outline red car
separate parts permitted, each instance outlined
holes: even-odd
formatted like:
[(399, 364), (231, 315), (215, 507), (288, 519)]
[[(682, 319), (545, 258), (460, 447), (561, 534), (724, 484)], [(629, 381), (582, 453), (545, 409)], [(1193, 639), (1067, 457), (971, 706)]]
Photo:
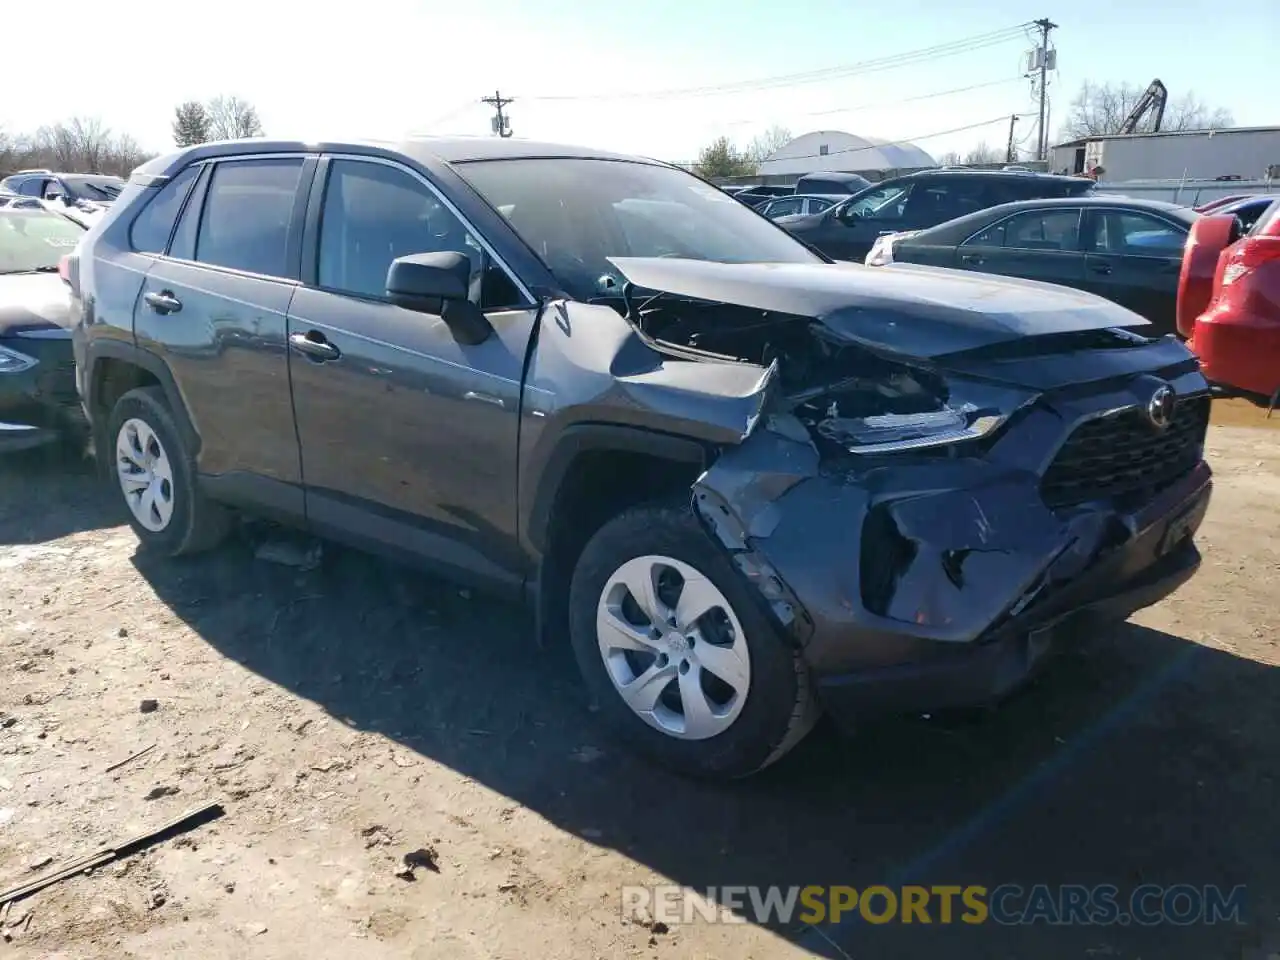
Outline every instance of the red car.
[[(1232, 216), (1207, 216), (1198, 221), (1187, 241), (1179, 290), (1178, 326), (1201, 361), (1203, 372), (1208, 381), (1272, 407), (1280, 400), (1280, 200), (1276, 200), (1242, 237)], [(1213, 264), (1212, 281), (1207, 280), (1209, 263)]]

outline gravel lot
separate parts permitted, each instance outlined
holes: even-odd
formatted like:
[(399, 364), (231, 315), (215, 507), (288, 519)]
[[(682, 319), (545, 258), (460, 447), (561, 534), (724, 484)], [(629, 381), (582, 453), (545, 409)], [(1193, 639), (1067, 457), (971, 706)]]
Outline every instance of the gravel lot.
[[(953, 957), (1263, 958), (1280, 951), (1279, 677), (1280, 437), (1253, 408), (1224, 405), (1209, 440), (1218, 489), (1201, 540), (1206, 566), (1180, 594), (1115, 632), (1063, 653), (1050, 674), (1025, 695), (990, 715), (895, 720), (844, 741), (825, 728), (764, 776), (728, 787), (693, 786), (633, 760), (601, 736), (584, 706), (567, 650), (538, 650), (520, 611), (362, 555), (326, 546), (320, 567), (307, 571), (255, 558), (252, 531), (209, 557), (164, 563), (139, 554), (110, 492), (85, 466), (30, 456), (0, 464), (0, 863), (0, 884), (8, 887), (212, 800), (225, 804), (226, 816), (138, 855), (50, 887), (9, 910), (0, 957), (598, 958)], [(863, 884), (902, 883), (1246, 883), (1246, 924), (1239, 927), (857, 927), (815, 932), (738, 923), (649, 929), (620, 916), (622, 884)], [(405, 853), (427, 849), (436, 864), (398, 877)]]

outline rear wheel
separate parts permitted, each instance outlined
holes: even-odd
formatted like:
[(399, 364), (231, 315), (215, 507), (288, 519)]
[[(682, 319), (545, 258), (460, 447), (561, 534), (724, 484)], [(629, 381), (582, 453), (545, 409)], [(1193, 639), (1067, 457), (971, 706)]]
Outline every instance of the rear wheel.
[(605, 524), (589, 541), (574, 571), (570, 600), (571, 637), (580, 670), (603, 716), (633, 748), (662, 764), (689, 775), (726, 778), (750, 775), (781, 757), (807, 734), (818, 714), (800, 654), (781, 637), (732, 563), (709, 539), (687, 506), (647, 505), (631, 509)]
[(172, 556), (198, 552), (218, 545), (230, 527), (226, 509), (206, 498), (195, 484), (196, 471), (192, 457), (183, 444), (160, 387), (145, 387), (127, 391), (117, 402), (110, 416), (109, 436), (114, 460), (112, 473), (129, 512), (131, 525), (144, 547)]

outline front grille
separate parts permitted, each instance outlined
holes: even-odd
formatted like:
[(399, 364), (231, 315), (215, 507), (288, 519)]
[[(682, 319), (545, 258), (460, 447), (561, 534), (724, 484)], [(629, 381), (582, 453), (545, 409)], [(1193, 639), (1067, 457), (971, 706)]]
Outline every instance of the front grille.
[(1169, 427), (1161, 432), (1152, 426), (1143, 410), (1135, 409), (1081, 423), (1072, 433), (1047, 470), (1041, 484), (1042, 497), (1050, 507), (1062, 507), (1102, 499), (1115, 499), (1135, 504), (1149, 499), (1190, 471), (1200, 460), (1210, 412), (1210, 399), (1206, 396), (1178, 401)]

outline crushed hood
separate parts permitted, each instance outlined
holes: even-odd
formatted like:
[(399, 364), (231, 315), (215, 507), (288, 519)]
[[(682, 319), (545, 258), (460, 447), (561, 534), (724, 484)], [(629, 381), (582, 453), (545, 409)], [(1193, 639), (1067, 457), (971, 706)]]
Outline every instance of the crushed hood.
[(0, 336), (10, 336), (20, 332), (62, 330), (69, 331), (72, 325), (72, 305), (68, 288), (56, 273), (0, 275)]
[(632, 284), (647, 290), (812, 318), (837, 337), (904, 356), (930, 358), (991, 346), (1021, 338), (1147, 324), (1144, 318), (1099, 296), (1052, 284), (910, 264), (870, 267), (854, 264), (735, 264), (667, 258), (616, 258), (609, 259)]

